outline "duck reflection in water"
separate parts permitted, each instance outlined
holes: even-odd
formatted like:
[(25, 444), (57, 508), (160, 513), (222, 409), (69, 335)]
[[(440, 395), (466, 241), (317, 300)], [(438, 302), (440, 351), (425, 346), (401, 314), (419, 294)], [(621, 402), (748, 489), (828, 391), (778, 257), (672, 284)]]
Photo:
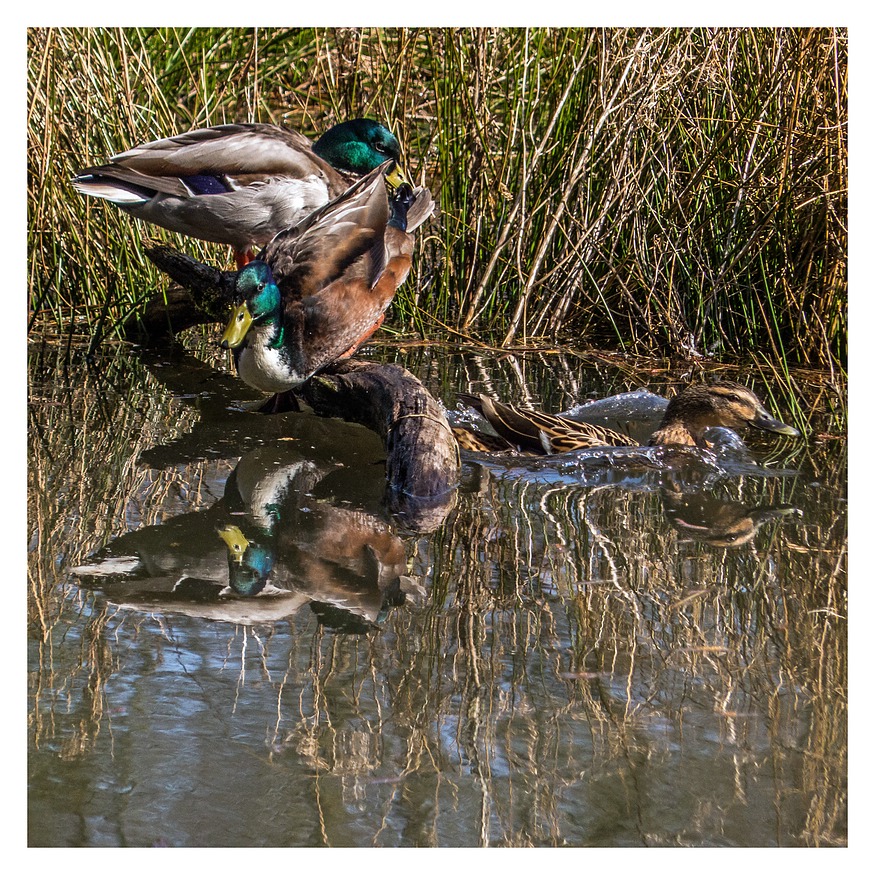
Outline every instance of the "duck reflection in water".
[[(272, 623), (292, 616), (307, 604), (324, 624), (344, 631), (365, 632), (378, 626), (388, 611), (423, 591), (407, 573), (407, 547), (392, 525), (369, 508), (338, 507), (331, 503), (331, 495), (362, 495), (362, 471), (324, 462), (317, 464), (286, 444), (252, 451), (243, 457), (227, 481), (223, 498), (208, 509), (184, 515), (121, 536), (101, 551), (90, 564), (74, 570), (84, 584), (102, 589), (114, 604), (140, 611), (173, 613), (243, 624)], [(382, 471), (376, 467), (371, 490), (377, 507), (382, 487)], [(357, 488), (349, 485), (351, 477), (358, 481)]]
[(764, 505), (752, 507), (736, 501), (726, 501), (715, 495), (688, 495), (666, 489), (662, 491), (663, 506), (668, 520), (678, 532), (682, 541), (701, 542), (716, 548), (737, 548), (753, 540), (759, 529), (766, 523), (801, 516), (801, 510), (789, 505)]
[(274, 567), (274, 555), (271, 550), (247, 539), (237, 525), (227, 525), (219, 530), (218, 534), (228, 549), (229, 588), (239, 595), (247, 597), (257, 595), (264, 591)]

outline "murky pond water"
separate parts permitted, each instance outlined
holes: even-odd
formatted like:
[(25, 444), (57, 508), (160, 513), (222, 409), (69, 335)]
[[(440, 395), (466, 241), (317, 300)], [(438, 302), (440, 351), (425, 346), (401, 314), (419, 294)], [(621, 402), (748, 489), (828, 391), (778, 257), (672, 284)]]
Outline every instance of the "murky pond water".
[[(466, 459), (459, 491), (419, 532), (399, 527), (385, 514), (383, 452), (377, 437), (361, 427), (304, 413), (263, 416), (244, 409), (252, 394), (240, 381), (187, 355), (143, 355), (125, 347), (105, 349), (96, 362), (37, 341), (31, 344), (29, 427), (29, 845), (34, 846), (843, 846), (847, 839), (846, 482), (843, 440), (753, 438), (754, 453), (776, 476), (749, 468), (724, 477), (697, 468), (674, 490), (654, 468), (584, 462), (558, 469)], [(406, 364), (450, 408), (457, 390), (478, 389), (553, 410), (638, 386), (615, 367), (586, 368), (566, 356), (488, 357), (377, 347), (369, 355)]]

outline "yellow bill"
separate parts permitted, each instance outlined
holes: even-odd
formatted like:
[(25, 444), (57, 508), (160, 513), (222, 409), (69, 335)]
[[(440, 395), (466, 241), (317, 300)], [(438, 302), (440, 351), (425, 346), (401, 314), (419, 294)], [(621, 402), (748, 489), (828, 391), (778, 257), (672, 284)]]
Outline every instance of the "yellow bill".
[(241, 562), (244, 554), (250, 543), (243, 534), (239, 527), (232, 525), (228, 525), (218, 531), (219, 536), (225, 543), (228, 549), (230, 556)]
[(253, 321), (251, 314), (245, 302), (235, 309), (222, 337), (220, 344), (223, 349), (232, 349), (240, 346), (243, 342)]

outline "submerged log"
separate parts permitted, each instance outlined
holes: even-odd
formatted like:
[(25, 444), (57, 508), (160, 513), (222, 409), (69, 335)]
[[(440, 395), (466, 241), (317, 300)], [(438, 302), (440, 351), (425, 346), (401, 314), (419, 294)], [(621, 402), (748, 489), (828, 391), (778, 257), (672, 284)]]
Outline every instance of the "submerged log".
[(386, 449), (387, 504), (390, 512), (409, 528), (425, 532), (436, 527), (451, 509), (459, 480), (460, 462), (456, 440), (440, 406), (418, 379), (405, 369), (397, 365), (346, 360), (314, 376), (300, 387), (300, 394), (317, 415), (342, 418), (368, 427), (380, 436)]

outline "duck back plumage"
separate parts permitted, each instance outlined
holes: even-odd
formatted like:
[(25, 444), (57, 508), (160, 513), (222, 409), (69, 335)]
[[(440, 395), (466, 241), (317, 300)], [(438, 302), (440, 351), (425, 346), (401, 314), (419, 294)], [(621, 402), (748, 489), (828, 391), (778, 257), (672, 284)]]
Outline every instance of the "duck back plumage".
[[(248, 371), (250, 384), (258, 385), (254, 371), (257, 356), (281, 363), (288, 375), (288, 388), (292, 388), (325, 366), (348, 356), (377, 329), (396, 291), (409, 273), (414, 240), (406, 221), (412, 212), (415, 227), (423, 222), (434, 208), (430, 193), (424, 189), (387, 192), (383, 166), (372, 171), (298, 225), (277, 234), (258, 255), (271, 272), (280, 293), (281, 342), (277, 340), (279, 329), (273, 329), (271, 345), (241, 352), (241, 375)], [(268, 390), (281, 392), (272, 376)]]

